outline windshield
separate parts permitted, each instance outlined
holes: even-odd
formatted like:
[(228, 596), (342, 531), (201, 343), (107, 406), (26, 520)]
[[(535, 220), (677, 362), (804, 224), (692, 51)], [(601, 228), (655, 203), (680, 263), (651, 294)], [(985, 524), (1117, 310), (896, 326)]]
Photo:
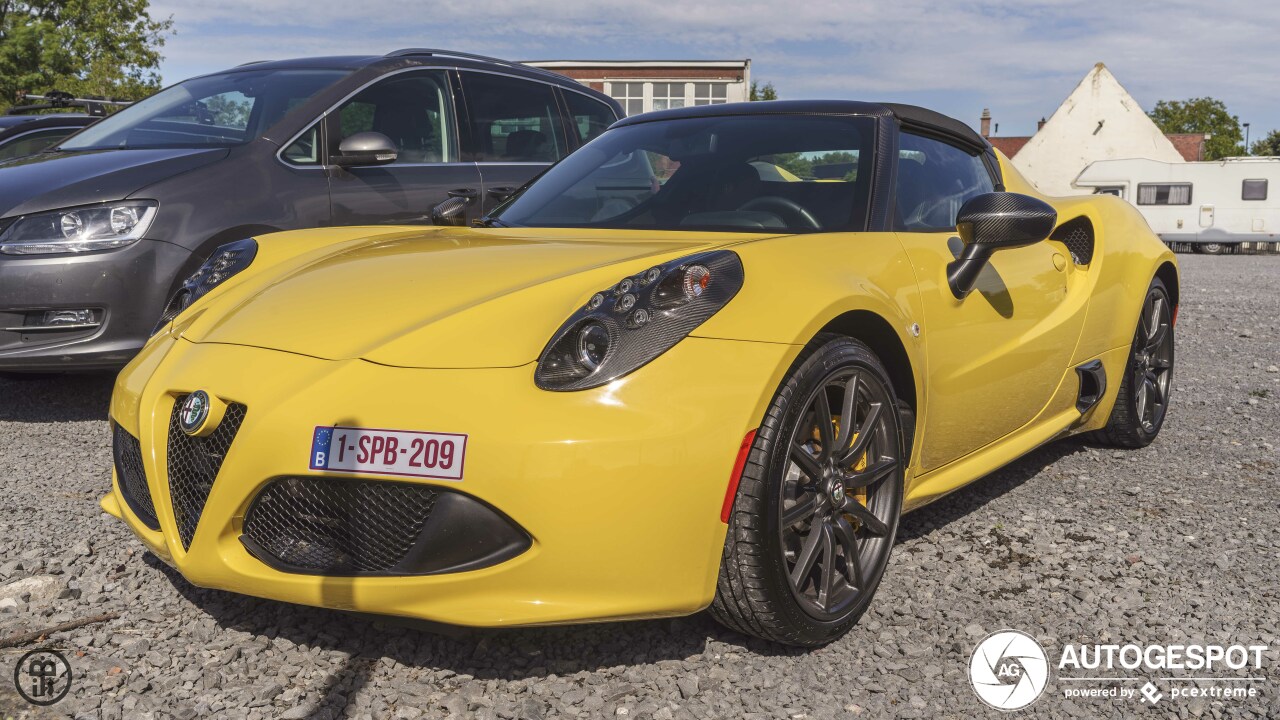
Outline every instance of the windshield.
[(625, 229), (812, 232), (844, 230), (861, 227), (869, 193), (873, 120), (861, 116), (743, 115), (656, 121), (611, 129), (548, 171), (495, 215), (502, 225), (545, 227), (583, 227)]
[(61, 150), (116, 148), (224, 147), (245, 143), (257, 138), (289, 111), (350, 72), (342, 70), (291, 69), (235, 72), (192, 79), (171, 87), (98, 122), (60, 145)]

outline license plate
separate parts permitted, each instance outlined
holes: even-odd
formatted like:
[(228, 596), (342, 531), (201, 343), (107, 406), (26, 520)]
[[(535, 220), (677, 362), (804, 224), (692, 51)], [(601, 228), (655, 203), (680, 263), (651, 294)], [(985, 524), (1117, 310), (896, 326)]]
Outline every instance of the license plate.
[(315, 428), (309, 467), (313, 470), (340, 471), (380, 475), (417, 477), (452, 480), (462, 480), (467, 435), (460, 434), (393, 430), (335, 426), (320, 426)]

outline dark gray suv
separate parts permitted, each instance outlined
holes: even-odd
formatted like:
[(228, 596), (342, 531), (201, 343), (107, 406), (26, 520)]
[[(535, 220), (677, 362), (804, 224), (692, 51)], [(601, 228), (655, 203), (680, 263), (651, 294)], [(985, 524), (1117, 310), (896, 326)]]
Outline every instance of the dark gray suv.
[(219, 245), (272, 231), (332, 225), (462, 223), (476, 220), (526, 181), (608, 127), (623, 113), (614, 100), (562, 76), (496, 59), (446, 51), (412, 49), (377, 57), (335, 57), (256, 63), (182, 82), (92, 125), (45, 153), (0, 164), (0, 372), (119, 368), (142, 346), (174, 291)]

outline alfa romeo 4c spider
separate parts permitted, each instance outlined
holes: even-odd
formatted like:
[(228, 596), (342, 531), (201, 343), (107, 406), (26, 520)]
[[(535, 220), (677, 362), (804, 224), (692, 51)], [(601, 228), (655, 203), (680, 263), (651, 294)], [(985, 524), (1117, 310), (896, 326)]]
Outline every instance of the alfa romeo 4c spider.
[(1140, 448), (1155, 439), (1169, 410), (1179, 287), (1176, 260), (1132, 207), (1111, 195), (1043, 198), (983, 138), (953, 119), (914, 106), (808, 100), (692, 107), (624, 119), (507, 200), (473, 227), (336, 227), (266, 235), (225, 245), (177, 290), (154, 337), (118, 378), (111, 406), (115, 479), (101, 505), (194, 584), (284, 601), (474, 626), (518, 626), (685, 615), (705, 609), (730, 628), (782, 643), (811, 646), (837, 639), (865, 612), (887, 567), (900, 517), (1060, 437), (1087, 433), (1100, 444)]

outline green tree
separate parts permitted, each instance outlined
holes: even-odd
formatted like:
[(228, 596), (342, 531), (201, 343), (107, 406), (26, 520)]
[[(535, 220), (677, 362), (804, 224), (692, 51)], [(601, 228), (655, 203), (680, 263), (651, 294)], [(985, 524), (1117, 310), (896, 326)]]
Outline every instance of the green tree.
[(1263, 138), (1254, 142), (1251, 148), (1251, 154), (1259, 156), (1280, 156), (1280, 130), (1273, 130)]
[(752, 81), (749, 92), (749, 101), (760, 101), (777, 100), (778, 96), (776, 90), (771, 82), (761, 86), (756, 81)]
[(1244, 154), (1242, 129), (1237, 116), (1230, 114), (1222, 101), (1208, 97), (1178, 101), (1159, 101), (1149, 115), (1163, 133), (1206, 133), (1212, 135), (1205, 145), (1205, 159), (1210, 160)]
[(151, 18), (148, 0), (0, 0), (0, 109), (14, 104), (22, 92), (40, 94), (55, 89), (81, 96), (89, 95), (131, 100), (141, 99), (159, 89), (160, 79), (156, 69), (161, 59), (160, 50), (172, 27), (172, 18), (158, 20)]

